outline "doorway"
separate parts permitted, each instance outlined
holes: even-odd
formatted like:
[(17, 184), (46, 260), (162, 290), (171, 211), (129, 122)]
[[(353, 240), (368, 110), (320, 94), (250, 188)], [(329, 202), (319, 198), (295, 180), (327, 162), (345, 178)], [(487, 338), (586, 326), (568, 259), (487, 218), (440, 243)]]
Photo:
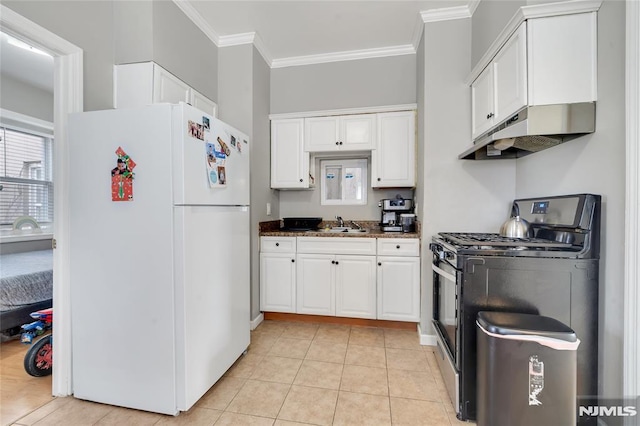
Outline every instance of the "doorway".
[(68, 186), (69, 176), (67, 172), (69, 166), (67, 156), (67, 117), (69, 113), (83, 111), (83, 53), (81, 49), (46, 29), (18, 14), (4, 5), (0, 5), (0, 27), (3, 32), (18, 40), (23, 41), (54, 56), (54, 111), (53, 115), (55, 144), (53, 150), (54, 213), (55, 220), (53, 228), (54, 242), (57, 247), (53, 252), (53, 307), (56, 314), (55, 334), (56, 338), (55, 354), (56, 360), (53, 366), (52, 396), (69, 396), (72, 392), (71, 361), (71, 342), (69, 280), (68, 213)]

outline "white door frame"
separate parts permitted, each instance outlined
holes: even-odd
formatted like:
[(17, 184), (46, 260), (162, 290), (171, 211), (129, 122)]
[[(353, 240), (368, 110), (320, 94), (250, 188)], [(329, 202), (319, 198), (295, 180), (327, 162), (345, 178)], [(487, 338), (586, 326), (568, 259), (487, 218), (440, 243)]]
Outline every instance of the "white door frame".
[(0, 4), (0, 26), (4, 32), (16, 38), (27, 41), (33, 46), (54, 55), (54, 168), (53, 172), (54, 192), (54, 236), (57, 246), (53, 256), (53, 306), (55, 313), (55, 362), (53, 366), (53, 376), (52, 395), (57, 396), (66, 396), (72, 394), (71, 343), (71, 319), (69, 273), (69, 193), (69, 170), (67, 130), (68, 114), (74, 112), (81, 112), (83, 108), (83, 50), (1, 4)]
[[(626, 154), (626, 191), (625, 200), (626, 212), (625, 223), (626, 233), (625, 243), (624, 312), (623, 393), (625, 397), (634, 397), (640, 395), (640, 339), (639, 335), (640, 325), (640, 266), (638, 262), (640, 254), (640, 99), (640, 3), (636, 1), (626, 1)], [(626, 419), (625, 425), (640, 425), (640, 420), (636, 417)]]

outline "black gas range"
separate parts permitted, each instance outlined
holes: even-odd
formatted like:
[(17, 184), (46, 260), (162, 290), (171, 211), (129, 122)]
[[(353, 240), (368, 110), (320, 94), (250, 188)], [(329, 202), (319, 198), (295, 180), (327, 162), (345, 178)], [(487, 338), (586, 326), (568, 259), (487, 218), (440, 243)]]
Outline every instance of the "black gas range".
[[(528, 313), (552, 317), (572, 327), (582, 342), (578, 350), (578, 373), (577, 392), (579, 397), (593, 397), (597, 395), (598, 287), (600, 220), (600, 196), (589, 194), (569, 195), (515, 200), (520, 209), (521, 217), (528, 221), (533, 229), (533, 238), (509, 238), (490, 233), (469, 233), (443, 232), (434, 236), (430, 245), (433, 256), (433, 324), (436, 332), (439, 366), (460, 420), (472, 420), (476, 418), (476, 316), (479, 311), (494, 311)], [(583, 416), (578, 424), (594, 424), (595, 419)]]

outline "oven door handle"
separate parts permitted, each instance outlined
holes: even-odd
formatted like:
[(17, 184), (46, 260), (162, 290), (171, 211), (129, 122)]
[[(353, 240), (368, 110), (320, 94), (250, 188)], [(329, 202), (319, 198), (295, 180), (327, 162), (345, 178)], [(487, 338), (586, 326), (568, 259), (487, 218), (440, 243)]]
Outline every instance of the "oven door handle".
[(451, 281), (456, 282), (456, 277), (452, 274), (445, 271), (439, 267), (432, 263), (432, 267), (433, 271), (437, 273), (447, 279)]

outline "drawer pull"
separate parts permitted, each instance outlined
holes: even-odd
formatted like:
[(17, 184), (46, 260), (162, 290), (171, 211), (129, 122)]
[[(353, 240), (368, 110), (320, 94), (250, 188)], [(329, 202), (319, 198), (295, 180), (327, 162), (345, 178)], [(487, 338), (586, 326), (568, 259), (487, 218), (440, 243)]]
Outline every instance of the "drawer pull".
[(396, 249), (400, 249), (400, 245), (396, 245)]
[(276, 241), (275, 246), (278, 247), (279, 245), (278, 241), (277, 243)]

